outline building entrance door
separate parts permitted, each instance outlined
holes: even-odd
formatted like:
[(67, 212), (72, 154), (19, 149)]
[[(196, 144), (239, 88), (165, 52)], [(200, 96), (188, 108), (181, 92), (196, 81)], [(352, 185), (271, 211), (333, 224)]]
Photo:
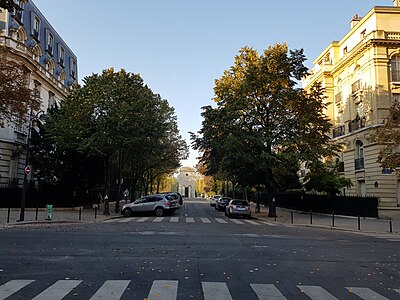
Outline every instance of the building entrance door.
[(189, 187), (185, 187), (185, 191), (184, 194), (187, 199), (189, 196)]

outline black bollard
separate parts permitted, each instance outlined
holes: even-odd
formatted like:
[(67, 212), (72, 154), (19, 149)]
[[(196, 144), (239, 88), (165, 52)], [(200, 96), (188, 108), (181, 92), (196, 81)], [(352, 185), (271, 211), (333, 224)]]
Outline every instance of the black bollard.
[(11, 208), (8, 208), (7, 222), (8, 223), (9, 223), (10, 217)]
[(97, 217), (97, 207), (95, 207), (95, 220)]
[(293, 211), (291, 211), (291, 224), (295, 223), (294, 222), (293, 217)]
[(335, 227), (335, 221), (334, 220), (335, 214), (336, 213), (332, 212), (332, 227)]
[(80, 206), (79, 211), (79, 220), (81, 220), (82, 214), (82, 209)]
[(313, 224), (313, 218), (312, 209), (310, 212), (310, 224)]
[(390, 229), (390, 233), (394, 232), (393, 231), (392, 225), (392, 221), (391, 217), (389, 223)]
[(36, 206), (35, 220), (36, 222), (38, 219), (38, 206)]
[(360, 217), (358, 214), (358, 229), (360, 232), (361, 228), (361, 224)]

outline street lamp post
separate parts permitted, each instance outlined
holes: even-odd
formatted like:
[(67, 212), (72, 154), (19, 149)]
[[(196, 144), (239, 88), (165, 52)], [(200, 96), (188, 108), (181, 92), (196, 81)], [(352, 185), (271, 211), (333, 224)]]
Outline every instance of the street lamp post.
[(31, 132), (32, 124), (33, 120), (37, 119), (40, 113), (44, 114), (44, 111), (41, 111), (37, 112), (33, 117), (32, 114), (32, 109), (31, 109), (29, 117), (28, 131), (26, 147), (25, 166), (24, 170), (23, 187), (21, 201), (21, 205), (20, 216), (19, 221), (24, 221), (25, 214), (25, 210), (26, 194), (28, 182), (27, 181), (27, 177), (30, 172), (29, 164), (30, 154), (30, 148)]

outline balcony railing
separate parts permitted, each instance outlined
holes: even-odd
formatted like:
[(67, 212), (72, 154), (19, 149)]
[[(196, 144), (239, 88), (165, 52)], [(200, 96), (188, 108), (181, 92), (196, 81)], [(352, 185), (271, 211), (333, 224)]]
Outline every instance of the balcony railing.
[(361, 117), (363, 118), (357, 118), (352, 120), (349, 124), (349, 132), (352, 132), (364, 127), (365, 127), (366, 120), (365, 117)]
[(363, 170), (364, 168), (364, 158), (357, 158), (359, 159), (355, 159), (355, 170)]
[(361, 90), (362, 84), (362, 82), (360, 78), (359, 80), (358, 80), (352, 84), (352, 94), (356, 93)]
[(341, 126), (339, 126), (333, 129), (333, 138), (335, 138), (341, 136), (345, 134), (345, 126), (343, 125)]

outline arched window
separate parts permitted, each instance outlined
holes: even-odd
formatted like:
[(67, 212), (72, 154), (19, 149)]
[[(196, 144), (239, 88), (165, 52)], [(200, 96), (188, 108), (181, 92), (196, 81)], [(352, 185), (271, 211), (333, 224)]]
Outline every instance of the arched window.
[(355, 149), (355, 170), (360, 170), (364, 169), (364, 146), (362, 141), (358, 140), (357, 139), (355, 146), (356, 146)]
[(46, 64), (46, 70), (50, 72), (52, 75), (53, 73), (55, 68), (55, 64), (53, 59), (50, 59)]
[(355, 70), (354, 76), (355, 74), (355, 80), (353, 84), (352, 85), (352, 94), (356, 93), (361, 90), (362, 86), (362, 74), (361, 70), (359, 66), (357, 66)]
[(400, 82), (400, 55), (397, 54), (391, 58), (391, 74), (392, 76), (391, 81), (394, 82)]
[(64, 85), (64, 83), (66, 79), (66, 74), (64, 70), (62, 70), (59, 76), (59, 81), (61, 81)]
[(39, 62), (40, 60), (41, 55), (42, 57), (42, 51), (39, 45), (35, 45), (33, 49), (32, 48), (33, 53), (33, 57), (35, 61)]

